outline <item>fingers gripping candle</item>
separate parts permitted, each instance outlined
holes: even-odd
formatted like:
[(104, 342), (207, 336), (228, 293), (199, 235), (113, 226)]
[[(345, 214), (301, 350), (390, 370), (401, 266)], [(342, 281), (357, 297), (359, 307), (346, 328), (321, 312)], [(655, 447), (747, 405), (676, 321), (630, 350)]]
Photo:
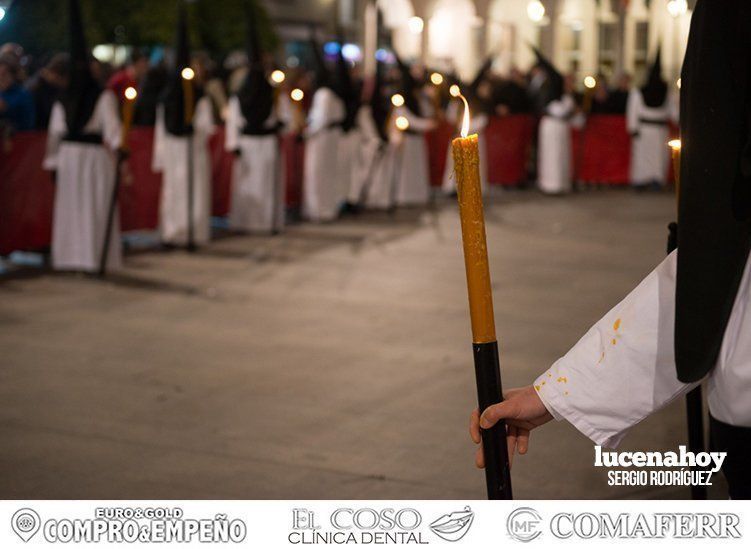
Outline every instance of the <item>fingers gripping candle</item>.
[[(459, 95), (465, 105), (461, 136), (453, 140), (452, 147), (458, 196), (473, 342), (473, 350), (479, 406), (481, 412), (491, 405), (499, 403), (502, 399), (502, 388), (495, 328), (482, 199), (479, 165), (478, 134), (469, 135), (469, 109), (465, 98)], [(493, 428), (482, 431), (482, 436), (488, 499), (512, 499), (505, 421), (499, 421)]]

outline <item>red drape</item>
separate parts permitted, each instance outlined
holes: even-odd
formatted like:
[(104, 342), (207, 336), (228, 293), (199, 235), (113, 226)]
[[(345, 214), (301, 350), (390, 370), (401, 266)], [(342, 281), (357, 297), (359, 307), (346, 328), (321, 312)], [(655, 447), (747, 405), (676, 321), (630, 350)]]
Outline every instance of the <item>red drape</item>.
[(525, 180), (526, 175), (526, 169), (532, 141), (532, 134), (534, 127), (534, 119), (527, 115), (512, 115), (504, 117), (495, 117), (491, 119), (485, 131), (487, 145), (488, 167), (488, 180), (490, 184), (513, 185)]
[(158, 225), (159, 215), (159, 209), (162, 175), (151, 170), (154, 132), (152, 127), (136, 127), (131, 130), (128, 137), (130, 155), (123, 169), (123, 177), (119, 194), (119, 205), (121, 220), (121, 227), (123, 231), (156, 229)]
[(50, 244), (54, 196), (54, 186), (50, 172), (42, 171), (42, 165), (46, 144), (46, 132), (24, 132), (16, 135), (8, 142), (0, 142), (0, 254), (7, 254), (15, 250), (27, 250), (44, 248)]
[(574, 164), (577, 181), (613, 184), (625, 184), (629, 182), (629, 170), (631, 150), (631, 141), (626, 129), (625, 117), (618, 115), (592, 115), (588, 119), (585, 127), (580, 131), (573, 132), (573, 142)]
[(456, 131), (453, 125), (447, 122), (443, 121), (433, 130), (426, 132), (425, 137), (428, 149), (429, 169), (430, 185), (433, 187), (441, 187), (447, 159), (448, 146), (452, 138), (456, 135)]
[(300, 207), (302, 203), (302, 194), (303, 176), (304, 156), (305, 150), (304, 141), (298, 138), (297, 134), (284, 134), (280, 140), (280, 144), (285, 177), (285, 199), (287, 207)]

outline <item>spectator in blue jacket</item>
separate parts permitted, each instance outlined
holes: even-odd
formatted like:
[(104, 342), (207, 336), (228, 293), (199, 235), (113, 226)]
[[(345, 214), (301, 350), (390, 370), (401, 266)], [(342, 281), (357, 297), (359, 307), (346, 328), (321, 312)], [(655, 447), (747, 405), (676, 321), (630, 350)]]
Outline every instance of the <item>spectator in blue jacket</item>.
[(14, 55), (2, 54), (0, 58), (0, 124), (10, 126), (11, 130), (22, 131), (34, 129), (35, 113), (33, 97), (20, 83), (20, 65)]

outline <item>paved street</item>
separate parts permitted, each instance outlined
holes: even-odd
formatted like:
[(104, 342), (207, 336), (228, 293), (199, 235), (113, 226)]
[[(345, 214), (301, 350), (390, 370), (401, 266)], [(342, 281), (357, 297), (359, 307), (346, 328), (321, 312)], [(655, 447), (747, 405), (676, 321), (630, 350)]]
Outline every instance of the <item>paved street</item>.
[[(107, 281), (41, 272), (0, 281), (0, 498), (484, 498), (484, 476), (473, 467), (474, 448), (467, 435), (468, 415), (475, 402), (466, 291), (456, 204), (447, 200), (431, 210), (366, 215), (327, 225), (295, 225), (281, 237), (223, 237), (197, 253), (145, 251), (126, 256), (127, 271)], [(637, 195), (627, 191), (590, 191), (564, 198), (546, 198), (531, 192), (507, 192), (495, 198), (487, 210), (488, 236), (504, 384), (509, 387), (528, 383), (564, 352), (664, 256), (666, 227), (674, 208), (672, 195)], [(517, 498), (689, 497), (687, 488), (608, 488), (605, 472), (592, 468), (593, 444), (566, 423), (551, 423), (533, 434), (530, 452), (513, 465)], [(668, 450), (684, 442), (683, 404), (679, 401), (635, 428), (622, 449)]]

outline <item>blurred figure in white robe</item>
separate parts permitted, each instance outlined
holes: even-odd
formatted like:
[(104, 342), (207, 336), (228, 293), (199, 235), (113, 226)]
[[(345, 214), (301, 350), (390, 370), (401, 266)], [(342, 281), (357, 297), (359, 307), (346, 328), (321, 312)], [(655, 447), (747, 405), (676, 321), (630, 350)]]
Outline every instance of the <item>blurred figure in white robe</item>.
[(576, 109), (575, 102), (568, 91), (563, 77), (555, 68), (539, 51), (535, 49), (538, 65), (545, 74), (546, 78), (541, 96), (544, 107), (541, 119), (539, 124), (537, 170), (538, 187), (544, 194), (564, 194), (570, 192), (572, 187), (572, 168), (571, 119)]
[(394, 146), (393, 156), (394, 174), (394, 189), (393, 200), (395, 206), (424, 206), (430, 199), (430, 186), (427, 144), (425, 138), (425, 132), (435, 128), (437, 124), (428, 111), (430, 108), (429, 101), (420, 95), (420, 89), (408, 66), (397, 56), (397, 61), (401, 73), (400, 104), (395, 104), (392, 113), (394, 122), (401, 117), (407, 121), (407, 129), (400, 129), (394, 124), (390, 125), (390, 140)]
[(670, 155), (667, 145), (669, 138), (669, 123), (677, 119), (677, 102), (671, 101), (668, 92), (668, 86), (661, 74), (661, 56), (659, 48), (645, 85), (641, 89), (633, 88), (629, 94), (626, 114), (628, 130), (632, 137), (631, 164), (631, 183), (636, 189), (645, 188), (650, 185), (660, 187), (665, 185), (668, 173)]
[[(211, 170), (208, 146), (208, 139), (215, 129), (211, 104), (208, 98), (201, 95), (191, 78), (193, 72), (189, 67), (190, 57), (184, 4), (180, 3), (177, 35), (176, 62), (157, 112), (152, 170), (163, 173), (160, 208), (160, 230), (162, 243), (169, 245), (187, 245), (189, 249), (208, 242), (210, 237), (211, 193)], [(192, 178), (189, 168), (189, 160), (192, 156)], [(192, 209), (187, 210), (192, 199)]]
[(345, 104), (334, 90), (332, 79), (325, 64), (319, 47), (315, 40), (311, 38), (311, 45), (316, 63), (316, 86), (308, 116), (308, 124), (305, 132), (306, 142), (303, 182), (303, 216), (313, 222), (326, 222), (337, 218), (346, 195), (346, 187), (342, 182), (341, 144), (343, 140), (342, 126), (346, 116)]
[[(115, 152), (121, 145), (121, 123), (118, 111), (118, 100), (111, 91), (103, 91), (94, 79), (89, 66), (90, 53), (86, 45), (78, 0), (69, 0), (71, 73), (70, 84), (61, 100), (53, 105), (48, 130), (48, 140), (44, 168), (56, 172), (56, 189), (54, 206), (52, 236), (52, 265), (54, 269), (93, 272), (98, 270), (103, 252), (109, 206), (115, 182), (116, 164)], [(111, 231), (106, 268), (114, 271), (121, 267), (122, 255), (120, 237), (119, 217), (116, 210)]]
[(249, 68), (242, 87), (230, 98), (226, 126), (225, 148), (235, 153), (229, 218), (231, 229), (253, 232), (269, 232), (274, 234), (282, 230), (284, 223), (284, 191), (279, 143), (277, 132), (280, 126), (274, 99), (274, 90), (268, 81), (264, 70), (253, 5), (248, 7), (248, 50)]

